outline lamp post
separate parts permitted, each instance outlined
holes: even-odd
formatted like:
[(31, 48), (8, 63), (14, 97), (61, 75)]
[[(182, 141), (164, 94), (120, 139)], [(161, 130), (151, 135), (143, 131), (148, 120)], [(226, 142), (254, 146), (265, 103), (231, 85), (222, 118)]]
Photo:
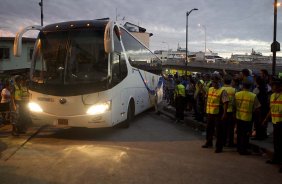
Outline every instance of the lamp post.
[(186, 54), (185, 52), (186, 58), (185, 62), (186, 66), (185, 71), (185, 75), (187, 75), (187, 71), (188, 57), (189, 56), (188, 49), (188, 17), (192, 11), (197, 10), (199, 9), (196, 8), (191, 9), (189, 12), (187, 10), (186, 15)]
[(40, 1), (42, 2), (39, 2), (39, 6), (41, 7), (41, 26), (43, 26), (43, 0)]
[(281, 43), (277, 42), (276, 38), (277, 26), (277, 7), (280, 6), (280, 3), (277, 3), (277, 0), (274, 0), (274, 26), (273, 39), (273, 43), (271, 45), (271, 52), (273, 52), (273, 56), (272, 69), (272, 73), (273, 77), (275, 75), (276, 59), (276, 52), (279, 51), (280, 51), (280, 44)]
[(199, 26), (204, 28), (205, 34), (205, 49), (204, 50), (206, 54), (206, 26), (204, 25), (199, 24)]

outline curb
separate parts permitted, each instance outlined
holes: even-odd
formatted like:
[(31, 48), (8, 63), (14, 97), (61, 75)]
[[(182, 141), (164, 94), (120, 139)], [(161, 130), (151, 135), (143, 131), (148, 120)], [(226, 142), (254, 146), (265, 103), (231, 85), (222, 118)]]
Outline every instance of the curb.
[[(198, 131), (205, 132), (206, 130), (206, 124), (201, 122), (199, 122), (195, 120), (191, 117), (189, 117), (191, 116), (187, 113), (184, 114), (184, 118), (186, 125), (187, 125)], [(175, 120), (175, 115), (174, 117), (175, 111), (175, 110), (171, 108), (166, 107), (168, 106), (164, 106), (162, 107), (161, 107), (159, 111), (163, 114), (171, 119)]]

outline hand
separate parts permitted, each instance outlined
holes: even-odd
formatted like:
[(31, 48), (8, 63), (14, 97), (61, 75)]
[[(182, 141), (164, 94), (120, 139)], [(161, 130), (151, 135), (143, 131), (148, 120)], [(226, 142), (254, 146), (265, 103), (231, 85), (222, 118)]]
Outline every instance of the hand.
[(222, 121), (226, 120), (227, 116), (226, 112), (225, 114), (224, 112), (221, 118)]
[(262, 122), (262, 126), (263, 126), (267, 125), (268, 121), (266, 119)]

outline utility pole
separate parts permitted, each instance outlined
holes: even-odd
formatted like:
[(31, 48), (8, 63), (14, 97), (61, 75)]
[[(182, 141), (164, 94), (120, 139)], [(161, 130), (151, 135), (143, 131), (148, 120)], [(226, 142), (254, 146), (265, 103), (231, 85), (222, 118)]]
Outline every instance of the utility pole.
[(197, 10), (199, 9), (196, 8), (191, 9), (189, 12), (187, 10), (186, 15), (186, 49), (185, 54), (186, 52), (185, 57), (186, 57), (185, 60), (185, 74), (187, 77), (187, 71), (188, 59), (189, 55), (188, 46), (188, 17), (192, 11)]
[(271, 52), (273, 52), (273, 56), (272, 69), (272, 73), (273, 77), (275, 75), (276, 61), (276, 52), (279, 51), (280, 51), (280, 44), (281, 43), (277, 42), (276, 38), (277, 28), (277, 7), (278, 5), (277, 0), (274, 0), (274, 24), (273, 39), (273, 43), (271, 45)]
[(41, 7), (41, 26), (43, 26), (43, 0), (40, 1), (42, 2), (39, 2), (39, 6)]

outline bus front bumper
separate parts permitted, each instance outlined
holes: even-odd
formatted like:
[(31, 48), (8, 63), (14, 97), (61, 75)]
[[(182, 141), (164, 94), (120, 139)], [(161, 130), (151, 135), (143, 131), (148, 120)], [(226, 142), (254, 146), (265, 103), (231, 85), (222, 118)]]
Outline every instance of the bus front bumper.
[(31, 117), (32, 121), (35, 125), (47, 125), (60, 126), (79, 127), (96, 128), (111, 127), (113, 126), (111, 122), (110, 116), (110, 112), (102, 113), (104, 114), (94, 115), (86, 115), (64, 116), (58, 116), (46, 113), (38, 113), (30, 112)]

